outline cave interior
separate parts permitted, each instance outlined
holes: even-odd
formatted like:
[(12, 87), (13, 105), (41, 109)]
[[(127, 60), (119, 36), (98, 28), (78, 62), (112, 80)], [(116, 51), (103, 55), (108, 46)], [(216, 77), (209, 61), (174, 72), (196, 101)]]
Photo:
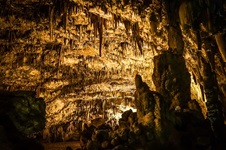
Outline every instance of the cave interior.
[(0, 0), (0, 150), (41, 150), (45, 149), (86, 150), (146, 150), (153, 149), (162, 150), (166, 149), (187, 150), (221, 150), (226, 149), (226, 28), (226, 0), (220, 0), (83, 0)]

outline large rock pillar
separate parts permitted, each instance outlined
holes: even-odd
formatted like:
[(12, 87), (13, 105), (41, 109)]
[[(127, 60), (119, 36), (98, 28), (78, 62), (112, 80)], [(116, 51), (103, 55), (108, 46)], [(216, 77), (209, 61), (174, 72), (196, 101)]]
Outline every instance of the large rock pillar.
[(202, 76), (203, 82), (204, 91), (206, 100), (207, 114), (207, 118), (210, 122), (213, 133), (215, 137), (215, 143), (213, 144), (216, 144), (214, 148), (219, 149), (224, 149), (225, 147), (225, 133), (224, 120), (222, 108), (222, 104), (220, 100), (219, 99), (219, 89), (217, 81), (215, 72), (211, 69), (211, 65), (203, 58), (201, 56), (200, 60), (201, 64), (200, 67), (200, 72)]
[(154, 70), (152, 78), (153, 76), (153, 81), (156, 87), (156, 91), (163, 95), (165, 103), (167, 109), (183, 108), (187, 108), (187, 103), (190, 99), (190, 75), (186, 67), (185, 62), (185, 61), (182, 55), (180, 55), (174, 54), (170, 52), (166, 52), (162, 54), (155, 57), (154, 58)]

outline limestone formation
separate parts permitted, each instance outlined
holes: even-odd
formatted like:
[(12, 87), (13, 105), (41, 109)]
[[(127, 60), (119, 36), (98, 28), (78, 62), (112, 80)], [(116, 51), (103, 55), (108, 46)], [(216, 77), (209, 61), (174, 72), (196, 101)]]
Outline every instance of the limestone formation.
[[(130, 149), (134, 147), (138, 149), (146, 148), (173, 149), (215, 149), (220, 148), (225, 149), (224, 141), (220, 140), (225, 135), (226, 95), (225, 39), (226, 23), (226, 1), (220, 0), (94, 0), (0, 0), (0, 89), (5, 92), (20, 91), (32, 91), (33, 95), (27, 94), (18, 96), (10, 108), (4, 106), (8, 106), (8, 100), (0, 103), (0, 114), (6, 114), (11, 119), (7, 121), (1, 120), (0, 130), (6, 133), (4, 124), (11, 122), (15, 129), (32, 137), (43, 137), (43, 142), (62, 142), (80, 139), (85, 124), (94, 126), (91, 138), (84, 137), (81, 139), (83, 146), (89, 149)], [(102, 139), (106, 129), (114, 133), (108, 135), (108, 139)], [(43, 127), (42, 136), (32, 132), (39, 131)], [(33, 105), (34, 101), (40, 104), (43, 108)], [(134, 82), (134, 77), (138, 72), (140, 76)], [(34, 121), (26, 119), (38, 115)], [(44, 101), (46, 105), (45, 119), (44, 116)], [(34, 94), (41, 100), (32, 98)], [(7, 141), (4, 135), (1, 141)], [(137, 140), (140, 144), (136, 147)], [(6, 145), (11, 144), (9, 140)], [(196, 131), (201, 131), (200, 135)], [(21, 112), (15, 115), (17, 111)]]
[(166, 52), (154, 58), (154, 64), (155, 64), (153, 76), (153, 81), (156, 87), (156, 91), (163, 95), (165, 104), (167, 108), (167, 110), (173, 110), (178, 106), (182, 108), (182, 109), (187, 108), (187, 104), (190, 99), (190, 75), (187, 68), (186, 67), (184, 58), (180, 55), (174, 54), (170, 52)]
[(148, 113), (153, 112), (153, 114), (150, 115), (153, 117), (154, 117), (154, 112), (155, 105), (156, 103), (153, 95), (150, 91), (149, 87), (148, 86), (144, 81), (143, 83), (141, 76), (137, 74), (135, 78), (136, 91), (135, 94), (135, 106), (136, 104), (138, 118), (141, 118), (148, 114)]

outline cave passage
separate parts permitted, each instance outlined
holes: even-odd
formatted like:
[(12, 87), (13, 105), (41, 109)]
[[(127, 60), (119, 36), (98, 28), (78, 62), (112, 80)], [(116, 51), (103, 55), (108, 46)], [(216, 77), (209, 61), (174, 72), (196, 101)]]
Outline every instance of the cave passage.
[(208, 150), (222, 150), (226, 148), (225, 126), (226, 118), (226, 35), (226, 2), (222, 0), (178, 0), (172, 1), (164, 0), (47, 0), (0, 0), (0, 136), (0, 149), (9, 150), (75, 149), (90, 150), (98, 149), (127, 150), (149, 149)]

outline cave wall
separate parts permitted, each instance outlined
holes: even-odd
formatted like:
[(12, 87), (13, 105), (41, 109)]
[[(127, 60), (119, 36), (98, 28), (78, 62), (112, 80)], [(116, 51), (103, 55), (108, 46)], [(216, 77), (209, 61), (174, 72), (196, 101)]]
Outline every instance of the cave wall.
[[(177, 88), (183, 93), (183, 89), (189, 94), (188, 86), (191, 78), (191, 99), (197, 101), (201, 107), (204, 115), (207, 113), (204, 82), (199, 60), (202, 56), (210, 65), (216, 77), (219, 90), (219, 100), (226, 109), (225, 54), (225, 29), (224, 25), (225, 17), (225, 2), (220, 0), (216, 1), (187, 1), (179, 0), (171, 2), (167, 0), (137, 1), (93, 1), (69, 0), (63, 3), (61, 0), (47, 1), (34, 0), (18, 1), (1, 0), (0, 4), (2, 8), (0, 12), (0, 76), (0, 89), (9, 91), (26, 90), (36, 91), (37, 95), (44, 98), (47, 105), (47, 127), (74, 120), (74, 114), (82, 116), (75, 121), (87, 117), (88, 113), (82, 114), (87, 110), (92, 109), (91, 105), (96, 104), (100, 101), (98, 108), (102, 109), (106, 100), (108, 105), (128, 103), (132, 101), (135, 90), (134, 80), (135, 74), (139, 73), (152, 90), (162, 91), (160, 86), (163, 82), (158, 79), (161, 75), (154, 72), (154, 60), (166, 53), (172, 53), (172, 61), (159, 60), (160, 64), (169, 65), (171, 69), (162, 69), (170, 72), (166, 77), (173, 85), (175, 80), (170, 77), (179, 74), (175, 82), (180, 82)], [(182, 94), (178, 99), (185, 101), (190, 97)], [(172, 88), (168, 87), (168, 94), (172, 94)], [(161, 82), (158, 84), (153, 82), (152, 76), (156, 82)], [(184, 71), (176, 70), (183, 67)], [(187, 88), (181, 88), (182, 83)], [(80, 105), (81, 100), (87, 100)], [(185, 74), (186, 80), (180, 73)], [(170, 71), (175, 70), (175, 74)], [(87, 108), (83, 107), (88, 104)], [(185, 69), (184, 60), (186, 65)]]
[[(137, 23), (130, 24), (127, 18), (117, 18), (114, 13), (110, 13), (104, 14), (103, 10), (96, 8), (89, 9), (82, 5), (77, 6), (77, 3), (70, 3), (70, 14), (67, 15), (67, 29), (63, 25), (60, 5), (41, 1), (14, 1), (11, 3), (6, 0), (6, 3), (2, 2), (0, 6), (5, 6), (1, 13), (1, 70), (1, 80), (0, 89), (9, 91), (28, 90), (35, 91), (38, 96), (44, 98), (47, 105), (47, 120), (46, 127), (62, 124), (73, 121), (77, 123), (81, 120), (88, 119), (92, 120), (91, 114), (96, 118), (104, 114), (103, 105), (107, 105), (106, 111), (111, 112), (115, 109), (114, 115), (123, 108), (118, 107), (110, 109), (108, 106), (132, 103), (135, 86), (133, 82), (134, 73), (138, 72), (145, 77), (146, 82), (151, 83), (151, 77), (148, 77), (151, 70), (151, 60), (153, 51), (148, 50), (151, 45), (145, 44), (142, 49), (142, 53), (147, 53), (147, 55), (141, 54), (140, 50), (134, 40), (133, 34), (138, 36), (137, 33), (132, 33), (130, 28), (134, 28), (133, 32), (137, 32)], [(98, 26), (95, 21), (98, 17), (106, 22), (104, 26), (102, 48), (100, 58), (100, 43)], [(54, 6), (54, 15), (49, 14), (49, 10)], [(95, 107), (98, 111), (88, 114), (86, 114)], [(132, 15), (134, 20), (141, 18), (137, 15)], [(51, 16), (53, 21), (50, 27)]]
[(156, 91), (157, 91), (164, 96), (164, 99), (168, 109), (175, 110), (175, 108), (179, 106), (183, 109), (188, 108), (188, 103), (191, 99), (190, 94), (190, 84), (191, 78), (190, 80), (190, 75), (187, 68), (186, 69), (185, 61), (182, 56), (174, 54), (170, 53), (172, 52), (168, 52), (157, 56), (154, 59), (154, 66), (153, 81), (156, 87)]

